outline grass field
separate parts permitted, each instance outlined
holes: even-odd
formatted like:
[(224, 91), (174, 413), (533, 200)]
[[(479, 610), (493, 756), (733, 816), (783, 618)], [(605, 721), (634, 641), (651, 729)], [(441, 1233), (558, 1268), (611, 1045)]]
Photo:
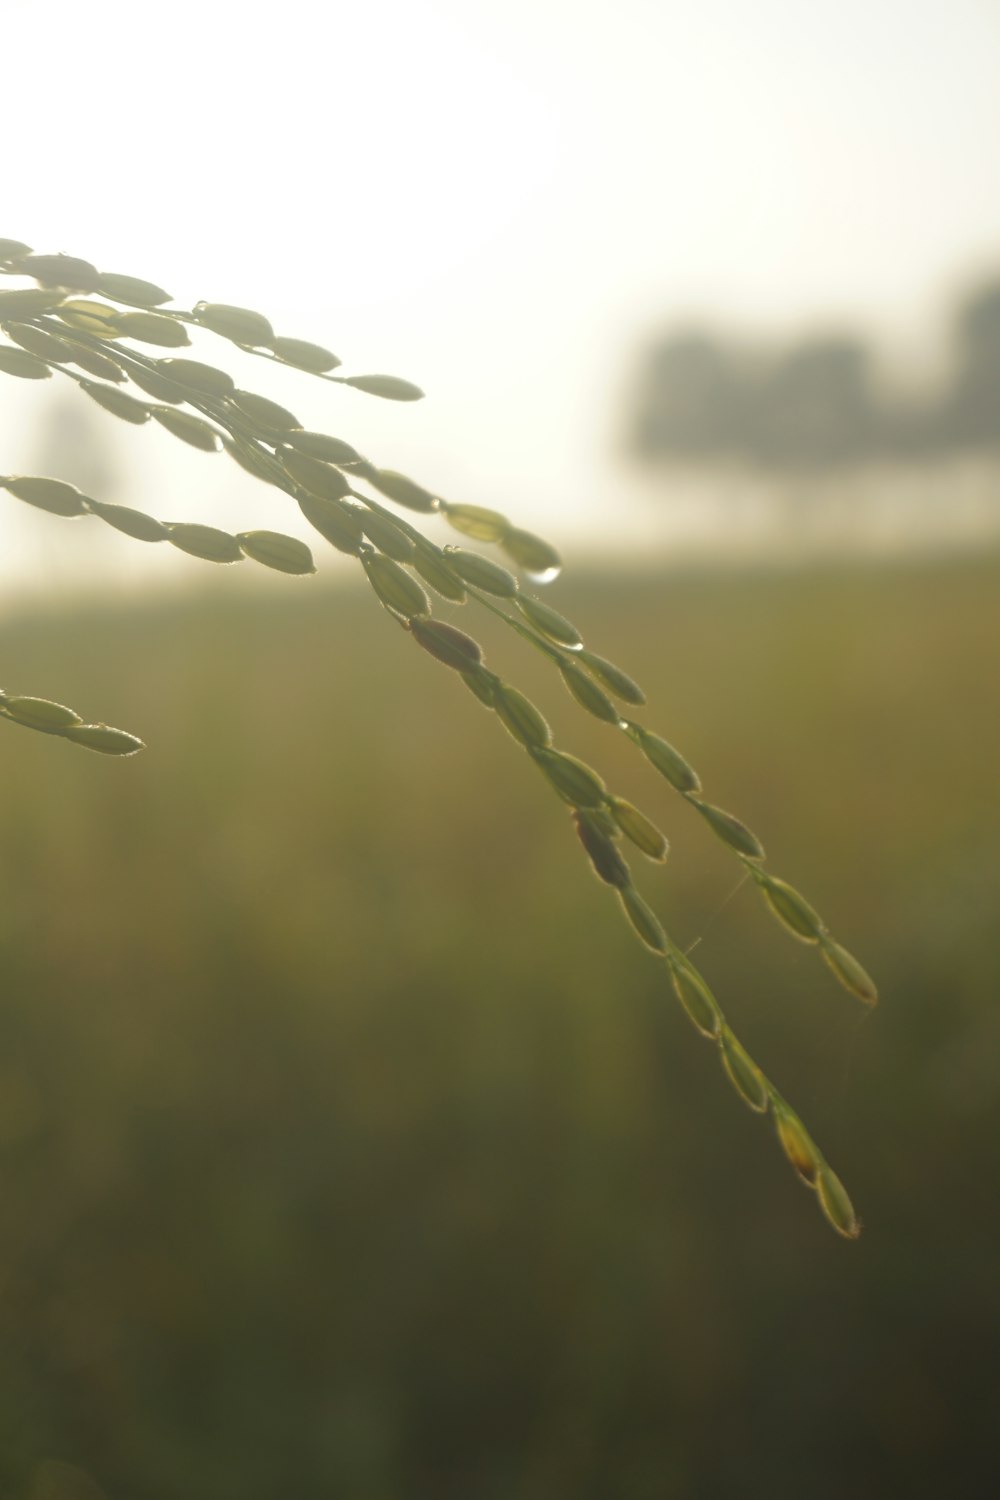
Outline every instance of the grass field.
[(415, 649), (366, 594), (282, 580), (252, 596), (220, 569), (205, 594), (118, 611), (113, 605), (21, 614), (0, 622), (4, 683), (141, 733), (150, 749), (119, 763), (2, 723), (0, 935), (0, 1494), (7, 1500), (85, 1500), (41, 1462), (75, 1463), (116, 1500), (686, 1500), (975, 1495), (994, 1466), (1000, 1377), (997, 1172), (1000, 1129), (998, 678), (1000, 563), (745, 576), (586, 577), (548, 596), (648, 690), (650, 722), (689, 755), (712, 798), (746, 818), (766, 841), (773, 870), (799, 885), (879, 980), (883, 1001), (872, 1016), (837, 988), (812, 951), (788, 941), (690, 810), (609, 730), (585, 717), (539, 663), (484, 625), (488, 660), (547, 708), (560, 744), (589, 760), (668, 831), (673, 854), (642, 888), (712, 982), (746, 1043), (802, 1113), (851, 1189), (867, 1227), (855, 1246), (832, 1235), (762, 1125), (743, 1108), (582, 858), (566, 816), (509, 737), (452, 674)]

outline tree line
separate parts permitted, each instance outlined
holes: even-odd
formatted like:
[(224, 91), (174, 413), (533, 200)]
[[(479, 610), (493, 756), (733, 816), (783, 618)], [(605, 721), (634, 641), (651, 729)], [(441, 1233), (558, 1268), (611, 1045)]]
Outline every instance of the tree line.
[(704, 329), (672, 334), (652, 345), (641, 366), (630, 419), (629, 446), (642, 462), (739, 460), (773, 468), (824, 467), (913, 458), (976, 449), (1000, 448), (1000, 282), (999, 278), (975, 291), (957, 310), (953, 322), (953, 351), (947, 383), (935, 395), (908, 398), (883, 391), (876, 380), (873, 353), (864, 340), (851, 334), (807, 338), (778, 353), (742, 348)]

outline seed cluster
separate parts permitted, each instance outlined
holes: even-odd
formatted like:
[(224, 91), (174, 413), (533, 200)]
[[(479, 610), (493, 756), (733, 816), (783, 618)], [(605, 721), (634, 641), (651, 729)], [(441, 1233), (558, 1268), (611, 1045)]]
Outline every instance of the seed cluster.
[(119, 756), (132, 755), (144, 748), (143, 741), (128, 732), (102, 724), (86, 724), (81, 715), (66, 706), (41, 698), (22, 695), (10, 695), (0, 690), (0, 717), (40, 732), (55, 735), (102, 753)]
[[(475, 603), (492, 613), (549, 661), (580, 708), (627, 738), (744, 866), (775, 918), (793, 937), (816, 947), (841, 986), (869, 1005), (878, 999), (873, 981), (795, 887), (765, 871), (763, 844), (741, 820), (703, 797), (700, 777), (678, 750), (655, 732), (623, 715), (617, 704), (640, 708), (646, 701), (641, 687), (617, 665), (587, 649), (575, 624), (524, 588), (518, 574), (537, 584), (551, 581), (562, 567), (555, 547), (492, 509), (448, 502), (404, 474), (378, 466), (340, 437), (305, 430), (295, 414), (265, 396), (239, 389), (224, 368), (181, 354), (150, 355), (148, 348), (176, 351), (191, 346), (190, 329), (226, 340), (248, 353), (385, 400), (412, 401), (422, 397), (419, 387), (391, 375), (340, 375), (341, 361), (323, 346), (277, 334), (262, 313), (226, 304), (199, 301), (190, 311), (168, 307), (170, 293), (145, 280), (103, 271), (76, 256), (36, 254), (20, 241), (0, 239), (0, 275), (35, 283), (0, 290), (0, 372), (23, 379), (68, 378), (103, 409), (134, 426), (154, 422), (180, 441), (208, 454), (224, 450), (243, 470), (289, 495), (311, 527), (337, 551), (356, 558), (380, 604), (425, 653), (455, 672), (526, 753), (566, 808), (595, 875), (612, 889), (636, 938), (665, 966), (676, 997), (698, 1031), (717, 1046), (723, 1070), (741, 1099), (756, 1113), (770, 1112), (783, 1150), (839, 1234), (855, 1239), (860, 1227), (847, 1194), (799, 1119), (733, 1033), (705, 978), (672, 940), (633, 882), (622, 839), (654, 863), (667, 858), (668, 840), (644, 812), (608, 789), (598, 772), (555, 744), (546, 718), (530, 700), (486, 666), (481, 646), (471, 635), (434, 616), (429, 590), (452, 604)], [(0, 487), (20, 501), (64, 518), (94, 517), (141, 542), (166, 543), (205, 561), (229, 565), (247, 559), (286, 574), (306, 575), (316, 571), (310, 547), (277, 530), (231, 533), (190, 521), (161, 521), (140, 510), (96, 500), (63, 481), (41, 476), (0, 475)], [(103, 725), (86, 724), (76, 712), (48, 700), (0, 693), (0, 717), (108, 754), (129, 755), (144, 747), (134, 735)], [(439, 546), (382, 501), (417, 515), (440, 515), (467, 540), (499, 547), (516, 572), (465, 546)]]

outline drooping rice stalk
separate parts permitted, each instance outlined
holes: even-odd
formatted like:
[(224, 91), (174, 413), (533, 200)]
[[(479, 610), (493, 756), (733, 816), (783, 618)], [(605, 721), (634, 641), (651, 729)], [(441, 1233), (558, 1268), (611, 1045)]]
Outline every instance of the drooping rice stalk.
[[(294, 367), (312, 377), (387, 400), (415, 401), (424, 394), (412, 383), (387, 374), (342, 375), (339, 357), (320, 345), (276, 333), (262, 313), (225, 304), (198, 302), (190, 311), (169, 307), (170, 294), (152, 282), (100, 270), (75, 256), (34, 254), (20, 241), (0, 240), (0, 275), (35, 283), (0, 290), (0, 373), (28, 380), (68, 378), (108, 413), (136, 426), (153, 421), (180, 441), (208, 454), (225, 450), (246, 472), (287, 494), (322, 540), (358, 561), (379, 603), (425, 653), (454, 671), (520, 746), (564, 805), (595, 875), (615, 892), (624, 915), (640, 943), (664, 966), (678, 1000), (697, 1031), (717, 1046), (724, 1072), (739, 1096), (755, 1113), (771, 1112), (784, 1153), (816, 1195), (828, 1222), (846, 1238), (857, 1238), (860, 1226), (847, 1194), (799, 1119), (733, 1033), (710, 987), (636, 889), (621, 847), (623, 838), (654, 863), (667, 858), (668, 841), (646, 814), (608, 788), (598, 772), (555, 744), (542, 711), (488, 666), (474, 637), (435, 616), (428, 589), (450, 603), (485, 608), (548, 660), (582, 710), (625, 736), (744, 866), (774, 917), (794, 938), (816, 947), (841, 986), (868, 1005), (878, 998), (873, 981), (796, 888), (765, 871), (763, 844), (738, 817), (703, 798), (699, 774), (664, 737), (620, 712), (617, 703), (636, 709), (646, 702), (642, 688), (621, 668), (585, 647), (579, 627), (522, 586), (553, 581), (562, 566), (554, 546), (490, 508), (448, 502), (408, 476), (380, 467), (339, 436), (305, 430), (292, 412), (261, 394), (239, 389), (224, 368), (173, 352), (191, 347), (191, 333), (223, 339), (262, 359)], [(249, 561), (296, 576), (316, 571), (306, 543), (276, 530), (229, 532), (193, 521), (155, 519), (143, 511), (99, 501), (60, 479), (0, 474), (0, 485), (12, 498), (70, 520), (92, 517), (141, 542), (166, 544), (215, 564)], [(107, 754), (129, 756), (144, 748), (140, 739), (41, 698), (0, 691), (0, 718)], [(419, 515), (441, 514), (466, 541), (499, 547), (516, 572), (466, 546), (438, 547), (400, 510)], [(172, 352), (153, 356), (147, 346)]]

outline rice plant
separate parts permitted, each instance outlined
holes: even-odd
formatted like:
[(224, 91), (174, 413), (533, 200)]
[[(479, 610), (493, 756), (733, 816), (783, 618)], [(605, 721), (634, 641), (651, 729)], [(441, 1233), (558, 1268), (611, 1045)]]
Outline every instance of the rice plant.
[[(241, 307), (204, 301), (180, 310), (162, 287), (64, 254), (37, 254), (17, 240), (0, 239), (0, 274), (16, 283), (0, 292), (0, 373), (26, 380), (68, 379), (109, 414), (135, 426), (154, 422), (185, 444), (207, 453), (223, 450), (249, 475), (286, 493), (324, 543), (358, 562), (382, 610), (417, 647), (449, 670), (509, 734), (562, 805), (595, 876), (609, 887), (638, 942), (660, 963), (685, 1014), (700, 1035), (716, 1047), (727, 1079), (750, 1110), (772, 1116), (780, 1145), (835, 1230), (853, 1240), (861, 1228), (848, 1194), (801, 1120), (731, 1030), (717, 996), (636, 889), (624, 848), (660, 864), (668, 857), (668, 841), (648, 815), (608, 787), (599, 772), (556, 743), (542, 710), (488, 664), (474, 636), (435, 615), (432, 598), (489, 612), (546, 661), (580, 708), (626, 739), (729, 850), (755, 885), (770, 913), (794, 939), (813, 946), (841, 986), (868, 1006), (878, 998), (874, 982), (795, 887), (766, 870), (763, 843), (743, 821), (705, 797), (698, 772), (668, 740), (630, 715), (647, 703), (642, 689), (625, 670), (586, 647), (579, 628), (531, 590), (556, 579), (562, 564), (553, 545), (494, 510), (445, 500), (407, 475), (380, 466), (337, 435), (306, 430), (290, 410), (237, 384), (222, 366), (188, 356), (193, 338), (232, 344), (245, 353), (387, 401), (417, 401), (424, 393), (408, 381), (386, 374), (343, 374), (339, 357), (319, 344), (276, 333), (265, 315)], [(198, 522), (156, 519), (142, 510), (102, 501), (55, 477), (0, 474), (0, 487), (13, 499), (66, 519), (93, 518), (145, 544), (164, 543), (215, 565), (249, 562), (295, 576), (316, 572), (311, 547), (281, 531), (253, 530), (233, 534)], [(107, 755), (130, 756), (144, 748), (140, 738), (37, 696), (0, 690), (0, 718)], [(510, 568), (469, 545), (437, 546), (411, 518), (440, 514), (466, 542), (499, 548)]]

